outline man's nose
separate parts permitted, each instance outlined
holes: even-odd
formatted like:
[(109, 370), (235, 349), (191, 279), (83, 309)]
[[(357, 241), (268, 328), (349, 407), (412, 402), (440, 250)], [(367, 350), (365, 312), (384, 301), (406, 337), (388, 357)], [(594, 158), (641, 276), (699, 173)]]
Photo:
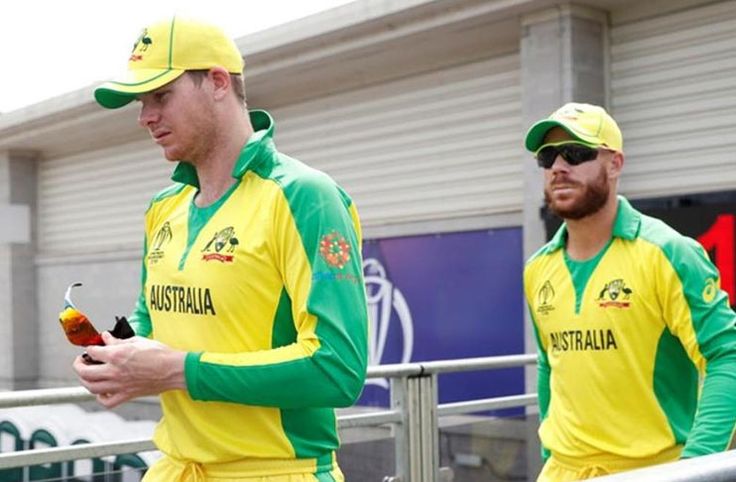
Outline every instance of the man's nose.
[(561, 154), (557, 154), (554, 162), (550, 168), (550, 170), (554, 172), (565, 171), (570, 171), (570, 165), (564, 158)]
[(138, 118), (138, 124), (145, 128), (148, 128), (158, 120), (159, 114), (157, 109), (152, 106), (142, 102)]

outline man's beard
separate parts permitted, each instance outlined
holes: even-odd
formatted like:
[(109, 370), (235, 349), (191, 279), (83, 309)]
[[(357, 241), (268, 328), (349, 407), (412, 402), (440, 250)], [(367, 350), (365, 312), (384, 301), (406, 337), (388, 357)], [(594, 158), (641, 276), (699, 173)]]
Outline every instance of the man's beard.
[[(601, 169), (599, 176), (593, 181), (585, 186), (581, 197), (572, 206), (564, 208), (560, 206), (556, 206), (549, 193), (549, 189), (545, 189), (544, 196), (547, 207), (556, 215), (564, 219), (574, 220), (578, 220), (598, 212), (607, 202), (610, 192), (607, 173), (605, 169)], [(581, 183), (575, 183), (579, 186)]]

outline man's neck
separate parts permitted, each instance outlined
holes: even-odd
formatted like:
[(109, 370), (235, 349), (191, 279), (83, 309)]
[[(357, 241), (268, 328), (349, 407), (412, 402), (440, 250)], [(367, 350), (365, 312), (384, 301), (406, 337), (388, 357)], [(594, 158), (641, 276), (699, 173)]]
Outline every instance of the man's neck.
[(592, 258), (605, 247), (611, 238), (618, 208), (618, 200), (616, 196), (611, 196), (604, 206), (594, 214), (575, 220), (566, 220), (567, 230), (567, 237), (566, 250), (569, 257), (574, 260), (586, 260)]
[(199, 207), (206, 207), (217, 201), (236, 181), (232, 175), (235, 164), (243, 148), (253, 133), (253, 129), (249, 121), (232, 127), (228, 131), (220, 132), (217, 139), (212, 142), (211, 147), (204, 157), (198, 160), (195, 164), (199, 185), (199, 191), (194, 202)]

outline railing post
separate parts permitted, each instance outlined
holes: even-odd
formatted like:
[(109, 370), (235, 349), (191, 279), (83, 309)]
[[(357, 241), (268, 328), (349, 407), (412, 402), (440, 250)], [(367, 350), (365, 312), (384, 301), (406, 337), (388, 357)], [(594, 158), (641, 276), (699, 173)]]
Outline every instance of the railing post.
[(437, 419), (437, 391), (436, 374), (429, 375), (395, 378), (391, 379), (391, 407), (402, 414), (401, 424), (394, 426), (395, 440), (396, 476), (383, 479), (388, 482), (439, 482), (439, 457)]
[(385, 477), (384, 482), (410, 482), (414, 480), (420, 481), (419, 438), (419, 398), (415, 384), (410, 382), (408, 377), (391, 378), (391, 408), (401, 413), (401, 423), (393, 426), (395, 438), (395, 468), (396, 472), (393, 477)]
[(431, 374), (414, 378), (419, 385), (420, 409), (421, 464), (422, 474), (421, 481), (434, 482), (439, 482), (439, 454), (438, 431), (438, 422), (437, 407), (438, 403), (437, 384), (437, 374)]

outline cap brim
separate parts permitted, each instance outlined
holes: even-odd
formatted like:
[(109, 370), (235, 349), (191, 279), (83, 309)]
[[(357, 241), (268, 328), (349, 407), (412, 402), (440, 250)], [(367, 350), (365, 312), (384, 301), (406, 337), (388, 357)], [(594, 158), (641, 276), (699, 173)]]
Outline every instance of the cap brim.
[(526, 149), (532, 152), (536, 152), (544, 143), (544, 139), (549, 130), (555, 127), (559, 127), (564, 130), (575, 140), (594, 147), (600, 145), (599, 139), (580, 135), (573, 128), (558, 120), (549, 119), (545, 119), (534, 124), (529, 130), (526, 136), (525, 145)]
[(149, 92), (165, 85), (181, 76), (186, 71), (175, 69), (160, 70), (156, 69), (140, 69), (128, 71), (123, 77), (112, 81), (106, 82), (95, 89), (94, 94), (95, 100), (102, 106), (106, 108), (113, 109), (122, 107), (134, 100), (138, 94)]

